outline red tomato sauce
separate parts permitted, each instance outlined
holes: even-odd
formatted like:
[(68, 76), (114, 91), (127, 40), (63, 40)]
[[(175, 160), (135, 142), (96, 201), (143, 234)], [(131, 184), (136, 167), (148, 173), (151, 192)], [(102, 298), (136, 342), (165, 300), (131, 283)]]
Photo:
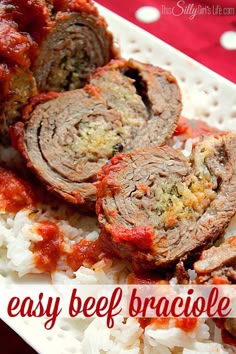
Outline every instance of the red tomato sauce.
[(134, 247), (140, 250), (151, 250), (153, 246), (153, 241), (155, 232), (152, 226), (138, 226), (131, 229), (127, 229), (127, 228), (121, 225), (114, 226), (108, 225), (107, 227), (108, 231), (112, 234), (114, 242), (119, 242), (117, 243), (123, 242), (128, 244), (132, 247)]
[(174, 321), (173, 324), (175, 327), (180, 329), (186, 332), (192, 332), (197, 327), (198, 323), (198, 319), (196, 318), (168, 318), (162, 317), (164, 318), (139, 318), (139, 322), (141, 327), (145, 330), (146, 326), (154, 324), (157, 328), (165, 329), (169, 328), (170, 321)]
[(213, 319), (217, 327), (221, 329), (221, 331), (222, 341), (226, 344), (234, 346), (236, 346), (236, 338), (229, 333), (225, 328), (225, 319), (220, 318), (217, 318)]
[(137, 190), (138, 190), (144, 194), (146, 194), (147, 193), (149, 189), (148, 185), (147, 185), (143, 182), (144, 183), (139, 183), (137, 186)]
[(11, 65), (14, 64), (21, 66), (26, 69), (29, 68), (30, 64), (29, 53), (32, 43), (29, 38), (25, 35), (18, 32), (14, 26), (10, 24), (6, 21), (2, 20), (0, 23), (0, 58), (4, 58), (4, 62)]
[(87, 84), (84, 88), (84, 90), (85, 90), (91, 95), (99, 99), (101, 99), (101, 92), (100, 88), (97, 87), (91, 84)]
[(226, 344), (234, 346), (236, 346), (236, 338), (229, 333), (228, 331), (223, 329), (221, 333), (222, 337), (222, 341)]
[(38, 234), (42, 236), (44, 240), (37, 242), (35, 242), (31, 249), (34, 255), (35, 266), (40, 270), (44, 272), (53, 272), (57, 269), (57, 265), (59, 260), (62, 256), (66, 256), (65, 257), (67, 264), (73, 271), (76, 271), (83, 265), (92, 267), (91, 266), (97, 262), (103, 257), (110, 258), (108, 255), (103, 252), (101, 243), (99, 239), (95, 241), (90, 241), (83, 239), (78, 242), (71, 247), (69, 252), (65, 250), (64, 245), (64, 239), (63, 235), (56, 224), (50, 221), (44, 221), (39, 223), (36, 230)]
[(57, 264), (59, 259), (61, 255), (64, 251), (63, 246), (63, 236), (60, 231), (57, 225), (50, 221), (43, 221), (38, 224), (37, 229), (37, 233), (43, 238), (42, 241), (37, 242), (36, 241), (32, 247), (32, 251), (34, 255), (35, 264), (38, 269), (44, 272), (52, 272), (56, 270)]
[(184, 117), (180, 117), (177, 127), (174, 133), (174, 136), (181, 136), (186, 138), (186, 140), (189, 138), (195, 138), (200, 137), (203, 135), (210, 135), (218, 133), (218, 134), (222, 133), (221, 131), (216, 128), (212, 127), (211, 127), (206, 123), (204, 121), (192, 119), (188, 119)]
[(79, 267), (86, 263), (87, 264), (92, 265), (99, 261), (99, 257), (102, 252), (101, 244), (100, 244), (99, 240), (93, 241), (89, 241), (84, 239), (72, 246), (71, 251), (67, 256), (67, 262), (70, 267), (75, 271), (79, 269)]
[(227, 278), (220, 277), (216, 275), (215, 274), (212, 278), (212, 283), (216, 285), (229, 284), (229, 282)]
[(49, 0), (49, 2), (53, 3), (54, 8), (54, 12), (58, 12), (62, 11), (63, 12), (67, 12), (68, 10), (75, 11), (84, 12), (97, 17), (98, 16), (98, 12), (92, 1), (88, 0)]
[(22, 32), (27, 33), (35, 40), (38, 42), (41, 42), (42, 38), (48, 30), (48, 25), (50, 21), (48, 9), (43, 1), (13, 0), (2, 0), (1, 3), (2, 16), (10, 22), (17, 24), (17, 29)]
[(144, 329), (151, 324), (152, 320), (151, 318), (139, 318), (138, 321), (140, 325), (141, 328)]
[(151, 274), (143, 273), (145, 274), (135, 273), (130, 273), (127, 280), (129, 285), (134, 284), (143, 285), (158, 284), (162, 285), (169, 284), (168, 280), (164, 279), (161, 279), (160, 276), (159, 276), (155, 274)]
[(179, 328), (185, 331), (186, 332), (192, 332), (196, 327), (198, 323), (198, 319), (196, 318), (176, 318), (174, 319), (175, 323), (175, 327)]
[(17, 176), (13, 172), (2, 167), (0, 167), (0, 209), (7, 212), (11, 212), (15, 213), (25, 208), (34, 206), (36, 201), (35, 200), (35, 195), (32, 188), (30, 184)]

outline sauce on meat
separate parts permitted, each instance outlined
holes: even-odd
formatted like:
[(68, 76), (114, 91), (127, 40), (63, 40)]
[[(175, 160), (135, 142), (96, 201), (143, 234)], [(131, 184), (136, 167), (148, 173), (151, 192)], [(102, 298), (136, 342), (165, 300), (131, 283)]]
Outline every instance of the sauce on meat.
[(167, 281), (168, 276), (167, 274), (166, 279), (162, 279), (159, 275), (152, 273), (140, 273), (136, 272), (138, 273), (130, 273), (127, 280), (130, 285), (132, 284), (143, 285), (159, 284), (162, 285), (169, 284), (168, 279)]
[(27, 33), (35, 40), (40, 43), (44, 36), (47, 32), (49, 28), (50, 21), (48, 8), (43, 1), (13, 0), (1, 0), (1, 6), (2, 16), (10, 22), (17, 25), (18, 31), (22, 32)]
[(29, 51), (32, 43), (26, 35), (22, 34), (15, 29), (13, 25), (10, 24), (6, 21), (2, 20), (0, 23), (0, 56), (2, 60), (6, 63), (19, 65), (26, 69), (30, 67)]
[(112, 235), (115, 242), (125, 242), (131, 246), (136, 248), (140, 250), (150, 250), (153, 246), (154, 232), (155, 234), (153, 227), (149, 226), (137, 226), (132, 229), (129, 229), (121, 225), (113, 226), (108, 225), (107, 230), (109, 226), (109, 231)]
[[(55, 1), (49, 0), (49, 2), (53, 3), (54, 11), (54, 12), (58, 12), (63, 11), (61, 12), (66, 12), (69, 10), (68, 9), (72, 11), (79, 11), (87, 13), (90, 15), (98, 16), (98, 11), (90, 0), (53, 0)], [(104, 19), (103, 22), (104, 24)]]
[(29, 183), (16, 176), (13, 172), (2, 167), (0, 167), (0, 209), (7, 212), (11, 212), (15, 213), (25, 208), (29, 207), (33, 207), (35, 204), (35, 196), (33, 192), (32, 188)]
[(222, 330), (222, 334), (221, 332), (223, 342), (226, 344), (234, 346), (236, 346), (236, 338), (230, 334), (227, 330)]
[(225, 319), (218, 318), (214, 318), (214, 321), (217, 327), (221, 329), (221, 331), (222, 341), (226, 344), (234, 346), (236, 346), (236, 338), (228, 332), (225, 328)]

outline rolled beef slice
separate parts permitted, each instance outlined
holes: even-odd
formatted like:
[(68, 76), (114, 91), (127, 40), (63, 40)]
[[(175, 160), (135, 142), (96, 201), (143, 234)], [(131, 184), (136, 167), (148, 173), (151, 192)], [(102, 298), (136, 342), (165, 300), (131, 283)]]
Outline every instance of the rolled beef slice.
[(5, 143), (9, 141), (8, 126), (21, 119), (22, 106), (28, 103), (29, 98), (39, 93), (53, 90), (59, 92), (81, 87), (85, 84), (90, 73), (98, 66), (104, 65), (119, 54), (113, 43), (112, 35), (107, 29), (107, 25), (105, 21), (99, 14), (93, 3), (89, 0), (40, 0), (36, 1), (20, 0), (2, 0), (0, 6), (0, 140)]
[[(217, 285), (228, 284), (236, 284), (236, 236), (232, 236), (224, 241), (224, 242), (217, 247), (214, 246), (207, 250), (203, 251), (200, 260), (194, 263), (194, 268), (197, 274), (195, 281), (196, 284)], [(221, 330), (223, 342), (236, 346), (236, 318), (219, 318), (214, 320), (217, 325)]]
[(55, 5), (64, 2), (52, 1), (53, 6), (51, 12), (53, 15), (53, 26), (45, 37), (40, 46), (38, 55), (32, 66), (32, 70), (36, 80), (39, 92), (46, 91), (53, 91), (60, 92), (79, 88), (85, 85), (89, 76), (96, 68), (104, 65), (110, 61), (110, 59), (115, 57), (117, 53), (113, 46), (113, 41), (111, 33), (107, 31), (107, 26), (105, 21), (98, 13), (93, 4), (89, 1), (80, 0), (80, 1), (65, 1), (63, 6)]
[[(11, 129), (13, 143), (22, 154), (28, 165), (47, 186), (51, 190), (59, 194), (72, 203), (96, 202), (96, 189), (93, 184), (96, 180), (96, 175), (103, 165), (119, 151), (129, 151), (143, 143), (143, 147), (147, 142), (145, 137), (149, 123), (153, 120), (152, 124), (155, 130), (155, 137), (153, 134), (151, 144), (165, 142), (171, 132), (175, 129), (181, 105), (179, 101), (180, 97), (178, 86), (173, 90), (177, 93), (172, 97), (172, 89), (168, 89), (168, 85), (174, 85), (166, 79), (172, 75), (165, 73), (165, 79), (166, 91), (170, 92), (169, 100), (175, 105), (175, 110), (172, 115), (166, 112), (166, 125), (170, 125), (170, 130), (162, 132), (163, 124), (159, 124), (164, 118), (158, 117), (149, 110), (135, 86), (136, 81), (116, 70), (104, 69), (104, 76), (104, 80), (98, 80), (89, 85), (82, 89), (60, 94), (57, 98), (37, 106), (27, 119), (25, 123), (19, 122)], [(157, 95), (159, 95), (159, 84), (157, 79), (153, 76), (157, 87)], [(150, 67), (152, 73), (153, 67), (143, 65), (146, 71)], [(163, 110), (165, 116), (165, 110), (169, 112), (169, 108), (167, 104)]]
[(197, 274), (196, 283), (203, 284), (232, 284), (230, 283), (236, 284), (236, 236), (232, 236), (224, 241), (220, 246), (211, 248), (202, 252), (201, 259), (194, 263), (194, 268)]
[[(175, 78), (171, 73), (151, 64), (145, 64), (132, 59), (128, 60), (112, 60), (109, 64), (102, 68), (97, 69), (90, 79), (90, 83), (98, 87), (101, 95), (106, 101), (107, 105), (120, 113), (123, 121), (128, 125), (132, 125), (132, 139), (129, 145), (129, 150), (146, 147), (154, 145), (162, 145), (170, 138), (175, 131), (182, 108), (180, 89)], [(143, 110), (139, 111), (139, 107), (136, 104), (135, 100), (132, 101), (131, 92), (127, 92), (127, 82), (132, 83), (136, 92), (141, 98), (146, 109), (145, 116)], [(131, 111), (135, 111), (135, 117)]]
[(201, 250), (210, 247), (217, 238), (221, 235), (235, 213), (236, 205), (236, 136), (231, 134), (209, 138), (196, 145), (189, 160), (179, 151), (166, 146), (162, 147), (154, 147), (143, 150), (115, 156), (108, 164), (104, 166), (98, 176), (97, 189), (97, 203), (96, 208), (102, 231), (100, 236), (104, 249), (124, 258), (131, 260), (137, 269), (158, 269), (169, 268), (181, 261), (189, 260)]

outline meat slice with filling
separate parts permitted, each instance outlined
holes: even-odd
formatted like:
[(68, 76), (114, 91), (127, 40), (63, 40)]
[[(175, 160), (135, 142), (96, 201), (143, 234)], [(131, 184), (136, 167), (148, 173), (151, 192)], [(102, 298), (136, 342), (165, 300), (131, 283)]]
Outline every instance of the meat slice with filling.
[[(175, 78), (171, 73), (151, 64), (145, 64), (132, 59), (128, 60), (119, 59), (121, 60), (113, 60), (108, 64), (102, 68), (97, 69), (90, 79), (90, 84), (94, 85), (99, 88), (100, 95), (106, 100), (107, 105), (119, 112), (122, 118), (123, 122), (132, 127), (132, 139), (129, 144), (129, 149), (136, 149), (156, 145), (162, 145), (170, 138), (175, 131), (182, 108), (180, 89)], [(132, 83), (135, 90), (142, 100), (145, 111), (138, 106), (133, 98), (134, 96), (132, 91), (127, 91), (128, 83)]]
[(35, 1), (21, 0), (2, 0), (0, 4), (0, 134), (2, 142), (8, 143), (8, 126), (21, 119), (22, 107), (28, 103), (29, 98), (41, 92), (54, 91), (61, 92), (85, 86), (88, 77), (95, 68), (106, 64), (113, 58), (117, 57), (118, 51), (113, 45), (113, 39), (111, 34), (107, 29), (107, 25), (105, 21), (99, 14), (93, 3), (89, 0), (39, 0)]
[(167, 146), (150, 148), (126, 154), (117, 155), (106, 165), (102, 169), (98, 176), (97, 189), (97, 203), (96, 208), (102, 231), (100, 236), (104, 249), (112, 252), (122, 258), (130, 259), (137, 270), (157, 269), (169, 268), (181, 261), (189, 260), (200, 251), (212, 245), (215, 240), (221, 235), (235, 213), (236, 205), (236, 135), (228, 134), (209, 138), (196, 145), (189, 159), (185, 158), (182, 153)]
[[(151, 92), (146, 91), (147, 96), (154, 95), (155, 83), (157, 95), (163, 95), (167, 101), (166, 92), (170, 92), (168, 105), (163, 106), (160, 98), (160, 110), (164, 115), (160, 117), (155, 113), (158, 108), (158, 102), (155, 102), (155, 110), (146, 106), (142, 96), (136, 88), (134, 80), (119, 71), (107, 70), (98, 73), (104, 72), (104, 80), (97, 79), (83, 89), (62, 93), (56, 98), (37, 105), (34, 110), (34, 103), (25, 109), (25, 123), (19, 122), (11, 129), (12, 143), (22, 154), (28, 165), (48, 187), (51, 191), (55, 192), (70, 202), (77, 204), (95, 202), (96, 198), (96, 189), (93, 184), (96, 180), (96, 176), (102, 166), (118, 152), (122, 151), (126, 152), (140, 146), (145, 147), (147, 143), (154, 144), (164, 143), (175, 128), (181, 108), (179, 89), (171, 75), (160, 71), (165, 83), (165, 90), (160, 93), (160, 86), (156, 77), (152, 76), (152, 71), (159, 72), (158, 68), (148, 65), (132, 62), (144, 69), (144, 73), (150, 70), (150, 76), (153, 81)], [(153, 126), (153, 134), (150, 141), (149, 124)], [(171, 103), (175, 106), (175, 110), (170, 112)], [(33, 101), (40, 101), (42, 94), (39, 98), (35, 97)], [(162, 125), (166, 117), (166, 128)], [(48, 94), (49, 99), (56, 95)], [(43, 99), (48, 97), (44, 95)]]
[(212, 247), (208, 250), (203, 251), (200, 260), (194, 263), (194, 268), (197, 274), (196, 283), (203, 284), (236, 284), (236, 236), (232, 236), (223, 243), (218, 247)]
[(90, 74), (98, 67), (105, 65), (112, 58), (116, 57), (118, 51), (114, 48), (112, 35), (107, 29), (107, 25), (103, 17), (100, 16), (92, 1), (88, 0), (48, 0), (48, 6), (50, 13), (51, 28), (40, 43), (39, 48), (39, 53), (32, 66), (32, 70), (37, 83), (39, 92), (46, 91), (55, 91), (60, 92), (79, 88), (85, 85)]
[[(194, 268), (197, 274), (195, 282), (197, 284), (236, 284), (236, 236), (232, 236), (224, 241), (220, 246), (216, 247), (212, 247), (208, 250), (203, 251), (200, 260), (194, 263)], [(225, 343), (236, 346), (236, 318), (230, 318), (222, 319), (218, 318), (220, 319), (215, 319), (216, 325), (221, 328), (222, 334), (222, 338)]]

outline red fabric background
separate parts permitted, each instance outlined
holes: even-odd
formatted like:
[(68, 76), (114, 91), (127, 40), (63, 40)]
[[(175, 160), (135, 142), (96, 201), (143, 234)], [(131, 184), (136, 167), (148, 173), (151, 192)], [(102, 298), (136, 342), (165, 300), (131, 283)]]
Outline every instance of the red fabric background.
[[(162, 14), (158, 20), (149, 24), (138, 21), (135, 17), (135, 11), (143, 6), (153, 6), (157, 8), (162, 12), (162, 5), (166, 7), (171, 7), (176, 6), (177, 1), (167, 0), (131, 0), (127, 1), (113, 0), (98, 0), (99, 3), (141, 27), (195, 59), (230, 80), (236, 83), (236, 50), (227, 50), (222, 47), (219, 40), (221, 35), (226, 31), (236, 31), (236, 0), (220, 0), (216, 1), (210, 0), (191, 1), (196, 5), (206, 6), (217, 5), (224, 7), (231, 7), (235, 8), (235, 16), (211, 15), (198, 15), (191, 21), (188, 15), (175, 16)], [(28, 346), (11, 330), (2, 322), (0, 321), (1, 354), (35, 354), (35, 351)], [(192, 3), (190, 0), (185, 4)]]
[[(223, 33), (227, 31), (236, 31), (236, 0), (185, 0), (185, 6), (193, 3), (196, 8), (198, 5), (203, 7), (208, 6), (215, 6), (219, 5), (223, 8), (234, 8), (234, 15), (197, 15), (192, 21), (187, 14), (179, 16), (169, 15), (162, 13), (162, 7), (175, 7), (178, 14), (181, 11), (176, 6), (177, 0), (134, 0), (125, 1), (115, 0), (98, 0), (99, 3), (158, 37), (164, 41), (188, 55), (231, 81), (236, 82), (236, 50), (228, 50), (223, 48), (220, 43), (220, 38)], [(161, 15), (157, 21), (150, 23), (143, 23), (135, 18), (135, 14), (136, 10), (144, 6), (151, 6), (155, 7), (160, 11)]]

